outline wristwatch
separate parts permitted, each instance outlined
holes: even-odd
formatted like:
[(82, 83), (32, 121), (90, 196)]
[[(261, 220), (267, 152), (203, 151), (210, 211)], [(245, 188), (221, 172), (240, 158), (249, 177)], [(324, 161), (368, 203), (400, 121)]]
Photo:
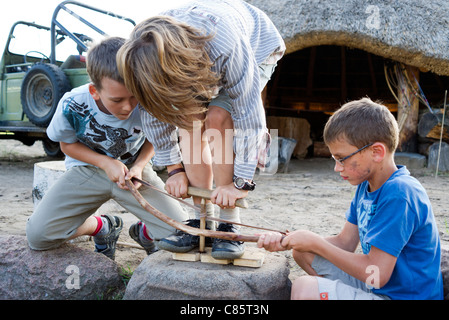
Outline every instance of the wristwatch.
[(234, 185), (237, 189), (242, 190), (254, 191), (256, 185), (254, 181), (234, 176), (233, 179)]

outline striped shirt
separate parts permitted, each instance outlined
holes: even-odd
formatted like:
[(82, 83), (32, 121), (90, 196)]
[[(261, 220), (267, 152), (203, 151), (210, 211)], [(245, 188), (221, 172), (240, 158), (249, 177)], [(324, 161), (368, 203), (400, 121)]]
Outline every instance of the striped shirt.
[[(200, 0), (187, 3), (181, 7), (169, 10), (159, 14), (169, 16), (214, 36), (208, 46), (209, 57), (213, 63), (212, 71), (221, 76), (219, 84), (228, 94), (232, 102), (232, 110), (231, 114), (234, 124), (234, 151), (236, 156), (234, 162), (234, 174), (245, 179), (253, 179), (259, 158), (258, 149), (265, 149), (268, 132), (266, 125), (265, 112), (261, 98), (262, 89), (260, 84), (259, 65), (265, 62), (275, 64), (285, 50), (285, 45), (283, 39), (270, 19), (259, 9), (240, 0), (222, 0), (214, 1)], [(159, 121), (140, 107), (144, 130), (148, 138), (154, 145), (156, 153), (154, 164), (163, 166), (181, 163), (182, 159), (176, 133), (176, 127)]]

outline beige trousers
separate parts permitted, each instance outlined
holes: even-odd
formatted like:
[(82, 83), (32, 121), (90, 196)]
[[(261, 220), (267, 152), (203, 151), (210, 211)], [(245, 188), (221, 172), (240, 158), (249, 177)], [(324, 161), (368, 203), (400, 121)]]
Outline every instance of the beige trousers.
[[(27, 236), (30, 247), (35, 250), (45, 250), (55, 248), (59, 246), (73, 235), (76, 231), (85, 221), (90, 216), (105, 202), (112, 199), (145, 223), (152, 239), (157, 240), (168, 236), (173, 233), (175, 229), (161, 221), (141, 207), (130, 191), (121, 189), (109, 179), (104, 171), (92, 166), (78, 166), (70, 169), (65, 173), (58, 180), (47, 192), (36, 208), (34, 212), (27, 222), (26, 229)], [(139, 190), (142, 195), (152, 206), (173, 219), (180, 221), (188, 220), (188, 214), (177, 201), (149, 188), (142, 186)], [(164, 183), (157, 175), (150, 165), (147, 165), (143, 173), (142, 178), (158, 188), (164, 191)]]

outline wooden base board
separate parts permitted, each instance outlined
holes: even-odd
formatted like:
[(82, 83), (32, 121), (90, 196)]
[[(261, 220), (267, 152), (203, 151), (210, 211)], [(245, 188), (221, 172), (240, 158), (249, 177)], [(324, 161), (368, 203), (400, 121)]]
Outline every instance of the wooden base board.
[(263, 264), (265, 253), (261, 249), (249, 247), (245, 249), (243, 256), (237, 259), (228, 259), (224, 260), (220, 259), (216, 259), (211, 256), (211, 247), (206, 247), (204, 253), (200, 253), (197, 249), (186, 253), (173, 253), (173, 260), (194, 262), (199, 261), (205, 263), (224, 264), (222, 265), (232, 264), (236, 266), (240, 266), (256, 268), (261, 267)]

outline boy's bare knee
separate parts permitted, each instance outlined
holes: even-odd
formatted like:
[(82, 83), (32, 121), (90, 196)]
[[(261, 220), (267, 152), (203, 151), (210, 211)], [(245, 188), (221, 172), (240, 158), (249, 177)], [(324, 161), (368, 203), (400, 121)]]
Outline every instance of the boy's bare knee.
[(311, 276), (302, 276), (295, 280), (293, 283), (291, 291), (291, 300), (318, 300), (319, 294), (318, 282), (315, 277)]
[(294, 250), (292, 251), (292, 255), (294, 259), (297, 263), (300, 262), (305, 262), (307, 259), (307, 254), (305, 252), (301, 252)]
[(300, 252), (293, 250), (292, 255), (296, 263), (306, 272), (310, 275), (316, 276), (317, 274), (313, 268), (312, 267), (312, 263), (315, 257), (315, 255), (311, 253), (307, 252)]
[(223, 128), (225, 129), (231, 126), (232, 126), (233, 122), (230, 113), (223, 109), (219, 107), (216, 107), (210, 106), (207, 114), (206, 123), (206, 128), (211, 128), (218, 129)]

